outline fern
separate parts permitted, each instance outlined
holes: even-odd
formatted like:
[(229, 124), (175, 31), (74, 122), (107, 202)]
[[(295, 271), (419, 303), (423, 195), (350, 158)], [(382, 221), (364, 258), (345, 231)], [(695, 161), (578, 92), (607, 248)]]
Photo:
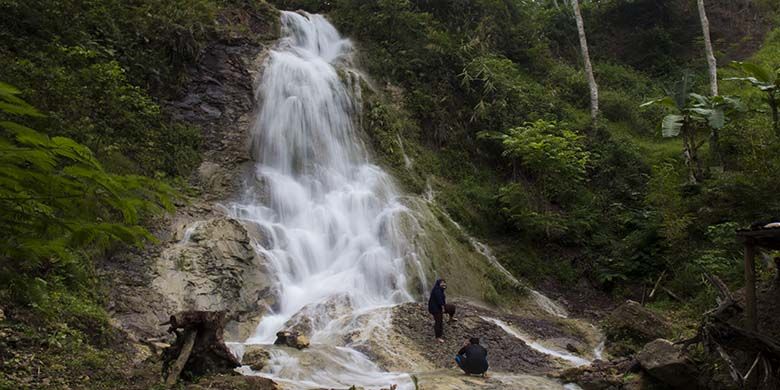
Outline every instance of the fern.
[(13, 121), (18, 116), (42, 116), (37, 110), (19, 97), (20, 90), (0, 82), (0, 118), (0, 155), (0, 228), (4, 232), (0, 239), (0, 282), (12, 296), (23, 301), (30, 301), (33, 297), (26, 293), (30, 283), (52, 278), (75, 284), (82, 284), (92, 256), (118, 243), (139, 246), (155, 239), (141, 224), (145, 217), (173, 208), (172, 199), (177, 195), (169, 185), (146, 177), (108, 174), (89, 149), (69, 138), (49, 136)]

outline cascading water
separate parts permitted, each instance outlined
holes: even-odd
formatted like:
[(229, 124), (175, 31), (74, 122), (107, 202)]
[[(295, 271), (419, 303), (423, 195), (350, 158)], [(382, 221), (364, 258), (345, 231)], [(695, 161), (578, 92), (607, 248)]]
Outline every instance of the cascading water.
[[(253, 130), (256, 177), (261, 189), (250, 187), (244, 200), (231, 206), (233, 216), (257, 225), (269, 239), (256, 249), (266, 257), (277, 280), (277, 304), (261, 321), (255, 333), (246, 343), (265, 344), (273, 342), (276, 332), (290, 326), (296, 315), (305, 315), (312, 329), (312, 353), (321, 353), (329, 359), (348, 361), (378, 383), (354, 375), (343, 378), (320, 371), (318, 381), (306, 385), (388, 385), (387, 379), (370, 374), (378, 368), (361, 354), (344, 346), (343, 336), (356, 329), (364, 330), (388, 322), (389, 311), (381, 308), (413, 299), (406, 289), (407, 262), (415, 258), (397, 219), (408, 211), (400, 202), (390, 176), (377, 166), (370, 163), (354, 120), (360, 111), (358, 76), (350, 67), (352, 48), (350, 41), (341, 37), (332, 25), (321, 16), (302, 13), (282, 12), (283, 37), (268, 59), (259, 88), (260, 107)], [(295, 357), (283, 351), (274, 351), (270, 365), (274, 378), (295, 380), (307, 375), (296, 368)]]

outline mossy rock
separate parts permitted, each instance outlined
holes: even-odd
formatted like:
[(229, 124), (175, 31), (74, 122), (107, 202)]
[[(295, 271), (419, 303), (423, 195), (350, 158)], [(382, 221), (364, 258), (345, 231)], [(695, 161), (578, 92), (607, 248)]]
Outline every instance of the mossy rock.
[(660, 338), (667, 338), (671, 336), (672, 330), (669, 324), (660, 316), (636, 302), (628, 300), (613, 311), (604, 321), (603, 326), (607, 339), (607, 351), (614, 356), (626, 356), (637, 352), (647, 343)]

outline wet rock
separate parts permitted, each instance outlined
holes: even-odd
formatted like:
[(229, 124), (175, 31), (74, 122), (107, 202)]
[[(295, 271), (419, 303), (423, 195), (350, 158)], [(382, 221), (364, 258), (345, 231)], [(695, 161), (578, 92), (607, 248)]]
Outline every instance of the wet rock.
[(252, 370), (259, 371), (263, 369), (268, 362), (270, 358), (269, 352), (262, 347), (258, 346), (251, 345), (247, 346), (242, 358), (242, 364), (249, 366)]
[(277, 338), (274, 343), (276, 345), (284, 345), (301, 350), (309, 347), (310, 343), (307, 337), (295, 331), (282, 331), (277, 333)]
[(420, 390), (473, 390), (477, 389), (482, 390), (564, 390), (563, 386), (558, 382), (546, 377), (521, 374), (500, 374), (489, 376), (485, 378), (463, 375), (462, 372), (454, 370), (438, 370), (430, 372), (421, 373), (417, 375)]
[(607, 341), (607, 351), (614, 356), (626, 356), (636, 352), (646, 343), (659, 338), (670, 337), (671, 329), (667, 322), (658, 315), (634, 301), (629, 300), (610, 313), (603, 323)]
[(337, 295), (339, 296), (328, 297), (325, 301), (307, 305), (286, 322), (284, 328), (302, 335), (311, 335), (313, 329), (322, 327), (330, 323), (332, 320), (346, 316), (350, 313), (352, 306), (351, 299), (345, 295)]
[(649, 343), (638, 353), (636, 357), (643, 369), (652, 377), (675, 389), (688, 389), (696, 387), (697, 370), (681, 350), (670, 341), (663, 339), (658, 339)]
[(244, 339), (249, 336), (266, 307), (271, 296), (271, 281), (267, 273), (265, 259), (254, 250), (247, 231), (239, 221), (224, 217), (218, 217), (197, 224), (188, 242), (181, 242), (164, 249), (156, 264), (158, 277), (153, 280), (153, 286), (172, 302), (176, 310), (226, 311), (230, 322), (226, 325), (229, 339)]

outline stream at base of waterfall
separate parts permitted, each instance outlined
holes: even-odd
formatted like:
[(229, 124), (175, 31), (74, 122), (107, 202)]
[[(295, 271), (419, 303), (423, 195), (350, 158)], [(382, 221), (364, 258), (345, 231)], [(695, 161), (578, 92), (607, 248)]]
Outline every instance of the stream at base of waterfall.
[[(247, 181), (241, 200), (227, 206), (229, 215), (260, 231), (266, 239), (252, 245), (264, 257), (275, 280), (275, 300), (248, 341), (228, 343), (239, 357), (249, 345), (262, 345), (271, 357), (261, 372), (241, 367), (242, 374), (267, 376), (288, 388), (346, 388), (353, 385), (369, 388), (389, 388), (392, 383), (400, 389), (415, 389), (410, 371), (390, 370), (376, 362), (379, 355), (384, 361), (409, 360), (397, 338), (391, 338), (393, 307), (414, 301), (421, 291), (409, 292), (412, 279), (426, 277), (411, 236), (419, 225), (405, 223), (413, 215), (390, 176), (380, 167), (371, 163), (357, 120), (361, 111), (360, 73), (352, 67), (353, 46), (324, 17), (300, 12), (281, 12), (282, 37), (266, 60), (257, 89), (258, 110), (252, 129), (252, 150), (256, 163), (253, 177)], [(544, 344), (501, 320), (483, 316), (484, 321), (495, 324), (538, 351), (573, 366), (589, 363), (586, 359)], [(407, 366), (421, 382), (437, 383), (434, 388), (474, 388), (477, 378), (458, 377), (455, 370), (420, 372), (411, 368), (431, 366), (411, 360)], [(562, 384), (539, 376), (495, 373), (490, 381), (506, 388), (563, 388)], [(311, 347), (302, 351), (272, 346), (277, 332), (291, 328), (304, 329), (311, 340)], [(565, 317), (566, 312), (547, 299), (543, 302), (558, 316)], [(418, 286), (427, 286), (427, 280), (416, 280)]]

